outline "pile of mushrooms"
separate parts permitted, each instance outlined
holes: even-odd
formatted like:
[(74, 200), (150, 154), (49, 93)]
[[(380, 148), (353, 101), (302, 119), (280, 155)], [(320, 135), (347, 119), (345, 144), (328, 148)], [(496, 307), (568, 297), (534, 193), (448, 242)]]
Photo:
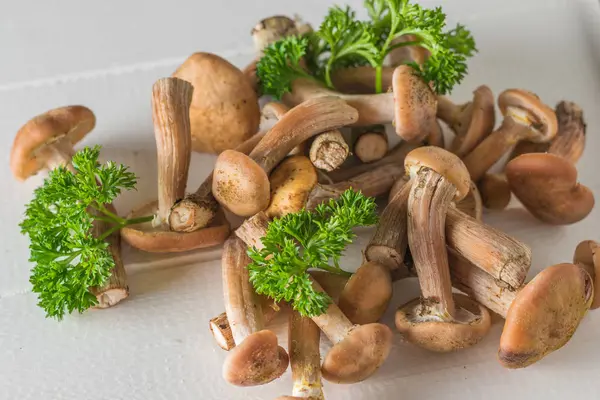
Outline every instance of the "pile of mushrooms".
[[(370, 378), (385, 361), (394, 342), (401, 339), (434, 352), (458, 351), (478, 344), (490, 330), (493, 312), (505, 319), (497, 357), (507, 369), (530, 366), (567, 343), (589, 310), (600, 306), (595, 290), (600, 281), (600, 245), (588, 239), (575, 248), (572, 262), (551, 265), (526, 282), (532, 262), (531, 249), (523, 242), (482, 222), (482, 208), (505, 209), (513, 195), (542, 223), (558, 225), (573, 224), (585, 218), (594, 208), (594, 195), (578, 181), (575, 164), (583, 153), (586, 127), (581, 109), (574, 103), (562, 100), (554, 110), (533, 93), (520, 89), (507, 89), (496, 99), (503, 119), (496, 128), (496, 100), (490, 88), (484, 85), (474, 91), (472, 101), (458, 105), (446, 96), (439, 96), (407, 65), (384, 68), (382, 74), (388, 93), (374, 94), (374, 71), (368, 66), (337, 71), (333, 79), (339, 91), (328, 89), (311, 80), (297, 79), (281, 102), (273, 101), (260, 108), (256, 89), (255, 62), (242, 71), (216, 55), (198, 52), (189, 57), (170, 77), (158, 80), (152, 88), (152, 106), (158, 165), (158, 200), (131, 210), (130, 217), (153, 215), (155, 220), (126, 227), (119, 234), (130, 246), (149, 252), (179, 252), (223, 244), (222, 267), (225, 312), (211, 319), (209, 325), (217, 345), (229, 352), (223, 363), (223, 379), (236, 386), (262, 385), (277, 379), (291, 366), (293, 381), (292, 398), (324, 399), (321, 378), (334, 383), (355, 383)], [(314, 290), (327, 292), (335, 301), (324, 314), (310, 318), (302, 317), (288, 306), (257, 295), (249, 281), (247, 248), (260, 248), (270, 220), (337, 198), (349, 187), (381, 200), (380, 220), (363, 252), (363, 260), (353, 260), (358, 270), (348, 279), (322, 271), (311, 271)], [(74, 106), (50, 111), (31, 120), (18, 132), (11, 155), (11, 171), (20, 180), (57, 165), (69, 165), (74, 145), (95, 127), (95, 115), (86, 107)], [(121, 257), (118, 233), (109, 238), (116, 265), (106, 288), (96, 288), (100, 308), (112, 306), (129, 295)], [(271, 41), (311, 28), (287, 17), (277, 16), (263, 20), (252, 30), (258, 56)], [(191, 151), (218, 154), (213, 171), (194, 192), (186, 193)], [(405, 304), (390, 304), (395, 281), (417, 277), (422, 296)], [(269, 327), (276, 314), (289, 312), (289, 342), (286, 350)], [(389, 307), (396, 307), (395, 335), (380, 319)], [(428, 55), (414, 48), (398, 56), (420, 63)], [(402, 141), (391, 149), (384, 127), (391, 125)], [(456, 135), (451, 141), (444, 140), (439, 121), (443, 121)], [(332, 343), (327, 354), (320, 355), (320, 333)], [(261, 118), (271, 122), (271, 128), (259, 132)], [(500, 171), (492, 167), (504, 158), (508, 160)], [(243, 217), (237, 227), (230, 216)]]

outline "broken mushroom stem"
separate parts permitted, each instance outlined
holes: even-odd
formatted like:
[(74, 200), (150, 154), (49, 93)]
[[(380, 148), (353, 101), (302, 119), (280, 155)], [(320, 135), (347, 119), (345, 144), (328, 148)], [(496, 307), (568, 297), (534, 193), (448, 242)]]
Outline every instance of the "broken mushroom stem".
[(353, 141), (353, 151), (357, 158), (364, 163), (370, 163), (381, 159), (388, 153), (388, 139), (385, 131), (385, 127), (381, 125), (364, 128), (353, 128), (353, 135), (355, 138)]
[(278, 345), (276, 334), (264, 329), (264, 321), (259, 300), (251, 285), (247, 266), (251, 261), (246, 253), (247, 247), (241, 239), (232, 236), (225, 242), (222, 259), (222, 273), (226, 313), (236, 346), (228, 355), (223, 366), (223, 376), (226, 381), (237, 386), (254, 386), (268, 383), (282, 375), (287, 368), (289, 361), (286, 351)]

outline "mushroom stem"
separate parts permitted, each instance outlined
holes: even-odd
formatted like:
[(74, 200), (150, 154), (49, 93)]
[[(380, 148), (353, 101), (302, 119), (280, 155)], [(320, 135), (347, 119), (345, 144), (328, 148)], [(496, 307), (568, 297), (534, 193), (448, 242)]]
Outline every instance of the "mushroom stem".
[[(192, 232), (203, 228), (207, 226), (213, 221), (218, 209), (218, 204), (212, 194), (212, 188), (213, 174), (212, 171), (195, 192), (185, 196), (185, 198), (175, 204), (171, 210), (169, 218), (169, 223), (172, 230), (179, 232)], [(236, 147), (235, 150), (248, 155), (260, 141), (264, 137), (265, 133), (257, 133)]]
[[(370, 66), (359, 66), (359, 67), (336, 69), (331, 75), (333, 86), (343, 93), (354, 94), (370, 94), (375, 93), (377, 72), (376, 69)], [(381, 70), (382, 90), (387, 91), (392, 85), (392, 80), (394, 67), (383, 67)]]
[(289, 319), (289, 327), (288, 348), (292, 373), (293, 387), (292, 395), (301, 398), (308, 398), (316, 400), (324, 399), (321, 380), (320, 357), (320, 331), (318, 326), (309, 318), (303, 317), (295, 311), (291, 311)]
[(355, 129), (353, 133), (356, 137), (353, 147), (354, 153), (358, 159), (364, 163), (370, 163), (382, 159), (386, 154), (388, 150), (388, 141), (384, 126), (376, 126), (365, 129)]
[(73, 145), (67, 136), (64, 136), (50, 143), (39, 149), (37, 156), (41, 159), (45, 159), (45, 165), (48, 170), (52, 170), (60, 166), (64, 167), (71, 172), (75, 174), (75, 170), (71, 162), (72, 158), (75, 153)]
[(191, 135), (189, 110), (192, 100), (193, 88), (191, 84), (178, 78), (164, 78), (159, 80), (153, 85), (152, 94), (153, 118), (157, 151), (158, 175), (158, 216), (161, 223), (167, 223), (171, 207), (180, 199), (184, 197), (191, 154)]
[(418, 172), (411, 189), (408, 201), (408, 239), (418, 276), (424, 302), (433, 304), (432, 309), (436, 315), (445, 320), (451, 320), (455, 314), (455, 308), (451, 284), (445, 240), (445, 218), (449, 205), (456, 193), (456, 187), (448, 180), (433, 170), (428, 169)]
[(267, 234), (267, 230), (270, 220), (266, 213), (262, 211), (245, 220), (235, 232), (236, 236), (246, 243), (248, 247), (253, 247), (261, 251), (264, 247), (261, 240)]
[[(312, 317), (313, 322), (317, 325), (334, 345), (339, 343), (346, 338), (354, 326), (337, 305), (332, 303), (324, 314)], [(315, 279), (311, 277), (314, 289), (320, 292), (325, 292), (321, 286)]]
[(317, 135), (312, 142), (309, 151), (309, 156), (311, 161), (315, 167), (327, 171), (332, 171), (340, 167), (349, 155), (349, 148), (344, 138), (339, 130), (332, 130)]
[(437, 117), (445, 122), (457, 133), (455, 127), (458, 125), (457, 121), (466, 121), (468, 123), (472, 114), (472, 103), (468, 102), (457, 106), (448, 96), (439, 95), (438, 98)]

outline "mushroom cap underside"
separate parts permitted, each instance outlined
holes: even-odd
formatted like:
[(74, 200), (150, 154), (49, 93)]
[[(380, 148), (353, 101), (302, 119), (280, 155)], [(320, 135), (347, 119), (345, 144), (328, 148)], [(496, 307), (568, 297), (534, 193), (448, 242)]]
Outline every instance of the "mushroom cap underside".
[[(470, 112), (470, 119), (466, 120), (462, 117), (457, 121), (457, 125), (452, 126), (454, 130), (458, 132), (462, 131), (464, 134), (457, 137), (456, 141), (453, 145), (453, 153), (460, 155), (466, 155), (471, 151), (487, 136), (493, 131), (495, 124), (495, 99), (493, 93), (489, 87), (485, 85), (480, 85), (473, 93), (474, 97), (472, 103), (469, 108)], [(463, 124), (468, 126), (463, 128)]]
[(537, 95), (528, 91), (520, 89), (508, 89), (501, 93), (498, 98), (498, 105), (503, 115), (509, 115), (517, 111), (520, 117), (513, 116), (516, 122), (529, 127), (531, 134), (528, 139), (534, 142), (545, 142), (549, 141), (556, 135), (558, 128), (558, 121), (554, 110), (542, 102)]
[[(600, 244), (591, 240), (585, 240), (578, 244), (574, 252), (573, 261), (574, 264), (583, 264), (593, 280), (595, 291), (600, 287)], [(600, 308), (600, 295), (595, 295), (590, 308), (595, 309)]]

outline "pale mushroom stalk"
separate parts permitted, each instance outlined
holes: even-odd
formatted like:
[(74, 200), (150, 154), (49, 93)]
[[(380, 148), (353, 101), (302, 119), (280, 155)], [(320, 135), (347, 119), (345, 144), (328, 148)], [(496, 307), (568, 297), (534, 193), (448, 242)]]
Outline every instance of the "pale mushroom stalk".
[(303, 317), (295, 311), (291, 311), (289, 318), (288, 329), (288, 348), (292, 373), (293, 388), (292, 392), (292, 396), (281, 396), (276, 400), (298, 400), (302, 399), (319, 400), (323, 400), (324, 396), (322, 388), (320, 365), (320, 328), (309, 318)]
[(222, 259), (222, 271), (225, 305), (227, 316), (236, 346), (228, 355), (223, 366), (223, 376), (226, 381), (237, 386), (254, 386), (268, 383), (282, 375), (287, 368), (289, 361), (286, 351), (278, 345), (276, 335), (264, 329), (264, 320), (260, 303), (251, 285), (247, 266), (251, 261), (246, 253), (247, 247), (239, 238), (232, 236), (225, 242)]
[(595, 294), (590, 309), (596, 309), (600, 308), (600, 243), (590, 240), (586, 240), (579, 243), (574, 253), (573, 259), (573, 263), (585, 270), (590, 276), (593, 281), (593, 283)]
[(388, 151), (388, 139), (383, 125), (376, 126), (365, 128), (353, 128), (353, 135), (355, 138), (353, 141), (353, 151), (357, 158), (364, 163), (370, 163), (382, 159)]
[(268, 175), (294, 147), (319, 133), (339, 128), (352, 123), (358, 118), (356, 110), (348, 105), (342, 100), (332, 97), (324, 97), (309, 100), (295, 107), (285, 114), (264, 137), (247, 157), (241, 153), (230, 150), (221, 153), (216, 162), (212, 188), (215, 199), (232, 212), (241, 216), (249, 216), (267, 208), (270, 198), (270, 186), (268, 180)]
[[(376, 77), (376, 69), (370, 66), (361, 66), (350, 68), (339, 68), (332, 72), (331, 77), (333, 85), (342, 93), (351, 94), (371, 94), (375, 93)], [(383, 67), (381, 75), (383, 92), (392, 87), (394, 67)]]

